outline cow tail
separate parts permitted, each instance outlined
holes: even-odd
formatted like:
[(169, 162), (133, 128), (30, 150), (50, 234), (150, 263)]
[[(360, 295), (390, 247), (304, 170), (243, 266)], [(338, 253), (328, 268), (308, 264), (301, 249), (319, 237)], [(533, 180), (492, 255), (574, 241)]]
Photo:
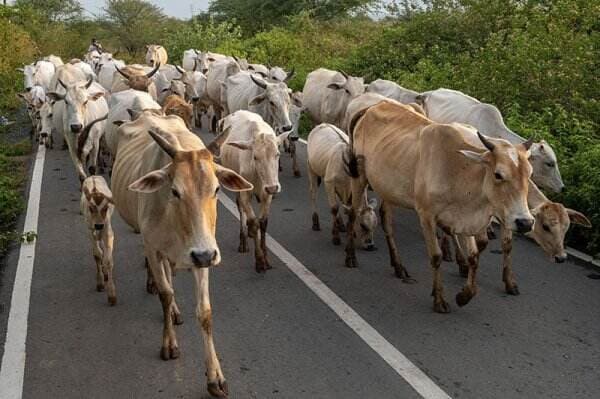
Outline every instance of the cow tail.
[(348, 126), (348, 135), (350, 139), (350, 143), (348, 144), (346, 153), (343, 158), (344, 166), (346, 173), (353, 178), (359, 178), (359, 161), (357, 156), (354, 151), (354, 137), (354, 129), (358, 123), (366, 113), (369, 107), (354, 114), (351, 119)]

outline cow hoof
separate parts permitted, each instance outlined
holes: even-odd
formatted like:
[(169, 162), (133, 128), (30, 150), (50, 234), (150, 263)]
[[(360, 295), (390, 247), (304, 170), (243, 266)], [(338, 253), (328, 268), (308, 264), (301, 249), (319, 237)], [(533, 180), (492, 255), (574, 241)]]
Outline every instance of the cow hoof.
[(302, 176), (300, 171), (294, 171), (294, 177), (299, 178)]
[(356, 268), (358, 267), (358, 263), (356, 257), (347, 257), (345, 261), (345, 266), (348, 268)]
[(207, 389), (210, 395), (214, 397), (223, 398), (227, 398), (228, 396), (228, 386), (226, 380), (221, 380), (223, 381), (208, 382), (207, 387)]
[(182, 317), (180, 313), (173, 313), (173, 323), (176, 325), (182, 325), (184, 322)]
[(103, 292), (105, 288), (103, 284), (97, 284), (96, 288), (97, 292)]
[(178, 347), (174, 346), (175, 347), (162, 347), (161, 350), (161, 359), (166, 361), (172, 359), (177, 359), (180, 355), (180, 351)]
[(312, 225), (312, 230), (315, 231), (320, 231), (321, 229), (320, 230), (320, 226), (317, 222), (316, 225), (314, 222)]
[(510, 295), (514, 295), (515, 296), (520, 295), (520, 292), (517, 285), (516, 284), (510, 287), (507, 286), (506, 289), (506, 293)]
[(156, 286), (153, 282), (147, 282), (146, 287), (147, 292), (152, 295), (156, 295), (158, 294), (158, 290)]
[(372, 252), (377, 250), (377, 247), (375, 245), (371, 244), (370, 244), (365, 247), (364, 246), (364, 250), (368, 252)]
[(337, 245), (335, 246), (341, 245), (341, 241), (340, 237), (333, 237), (332, 240), (333, 245)]
[(312, 218), (312, 230), (314, 231), (318, 231), (322, 230), (320, 228), (319, 218), (317, 213), (313, 213)]
[(115, 306), (117, 302), (117, 300), (116, 296), (109, 296), (108, 299), (108, 304), (111, 306)]
[(447, 251), (443, 251), (442, 257), (443, 261), (448, 262), (453, 262), (454, 259), (453, 258), (451, 252)]
[(401, 278), (402, 283), (409, 284), (416, 284), (417, 282), (418, 281), (411, 277), (407, 275), (403, 277), (398, 277)]
[(241, 253), (247, 253), (249, 251), (247, 243), (240, 243), (238, 248), (238, 252)]
[(444, 300), (440, 301), (442, 302), (435, 302), (434, 305), (434, 312), (444, 314), (450, 313), (450, 307), (448, 303)]
[(468, 304), (472, 298), (474, 296), (469, 292), (467, 292), (463, 290), (456, 295), (456, 302), (458, 306), (462, 307)]

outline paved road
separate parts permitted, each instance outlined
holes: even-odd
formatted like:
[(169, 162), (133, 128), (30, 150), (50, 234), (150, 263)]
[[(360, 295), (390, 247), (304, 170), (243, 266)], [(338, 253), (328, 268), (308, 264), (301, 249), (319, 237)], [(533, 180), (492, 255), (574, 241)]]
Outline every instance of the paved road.
[[(351, 270), (343, 268), (343, 250), (330, 244), (330, 220), (323, 193), (319, 196), (323, 231), (312, 232), (306, 178), (293, 179), (287, 157), (281, 177), (283, 191), (274, 202), (269, 223), (269, 234), (449, 395), (455, 398), (600, 398), (600, 282), (586, 278), (591, 271), (569, 262), (559, 265), (548, 262), (539, 248), (523, 238), (515, 242), (515, 269), (521, 293), (517, 298), (503, 294), (499, 256), (488, 251), (481, 260), (480, 293), (469, 305), (446, 315), (432, 313), (431, 278), (424, 245), (414, 213), (398, 211), (395, 226), (402, 258), (419, 284), (407, 285), (394, 278), (381, 232), (376, 235), (378, 252), (358, 252), (360, 268)], [(159, 359), (162, 318), (159, 300), (145, 292), (145, 276), (140, 239), (115, 215), (115, 257), (118, 306), (108, 307), (105, 294), (96, 293), (92, 253), (78, 210), (77, 178), (66, 152), (57, 150), (47, 152), (43, 183), (37, 246), (32, 285), (23, 398), (202, 398), (206, 396), (201, 339), (194, 317), (193, 285), (190, 274), (180, 271), (176, 277), (176, 296), (186, 323), (176, 328), (183, 356), (167, 363)], [(237, 254), (238, 221), (225, 207), (219, 206), (218, 239), (223, 255), (223, 266), (211, 272), (211, 292), (216, 346), (234, 398), (417, 398), (421, 396), (275, 256), (271, 257), (274, 268), (265, 275), (256, 275), (251, 254)], [(453, 264), (444, 264), (444, 280), (449, 301), (464, 283)], [(10, 257), (0, 294), (4, 306), (2, 338), (15, 258)], [(305, 147), (300, 145), (299, 154), (304, 165)]]

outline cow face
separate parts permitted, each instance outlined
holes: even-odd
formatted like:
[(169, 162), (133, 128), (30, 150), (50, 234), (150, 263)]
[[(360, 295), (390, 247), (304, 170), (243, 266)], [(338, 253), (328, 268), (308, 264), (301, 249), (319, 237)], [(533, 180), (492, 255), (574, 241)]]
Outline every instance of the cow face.
[(268, 77), (271, 82), (278, 83), (286, 83), (294, 76), (295, 72), (294, 68), (288, 73), (285, 72), (282, 68), (278, 67), (274, 67), (269, 70), (269, 74)]
[(290, 94), (290, 90), (285, 83), (268, 83), (252, 75), (250, 75), (255, 84), (264, 89), (264, 92), (250, 100), (249, 107), (257, 107), (261, 108), (258, 112), (273, 128), (277, 134), (291, 131), (293, 127), (290, 118), (289, 112), (291, 101)]
[(350, 76), (343, 72), (340, 72), (338, 78), (335, 82), (329, 84), (328, 88), (336, 91), (339, 97), (348, 102), (352, 99), (364, 93), (365, 89), (364, 80), (362, 77), (356, 77)]
[(535, 224), (529, 236), (534, 239), (551, 258), (554, 262), (561, 263), (567, 259), (567, 255), (564, 249), (564, 238), (569, 228), (571, 223), (578, 224), (587, 227), (591, 227), (589, 220), (582, 214), (574, 210), (564, 207), (562, 204), (548, 201), (530, 211), (535, 218)]
[(88, 178), (82, 185), (82, 195), (85, 199), (82, 204), (87, 207), (86, 214), (88, 225), (97, 233), (102, 232), (110, 220), (114, 209), (114, 203), (111, 195), (98, 191)]
[(193, 111), (193, 106), (185, 102), (179, 97), (174, 96), (166, 98), (165, 106), (163, 110), (166, 115), (175, 115), (180, 117), (185, 123), (189, 130), (191, 126)]
[(564, 184), (558, 167), (557, 158), (552, 148), (546, 141), (543, 140), (538, 143), (534, 143), (531, 148), (531, 155), (529, 160), (533, 168), (533, 179), (539, 187), (545, 188), (554, 192), (561, 192), (564, 188)]
[(215, 239), (217, 195), (220, 185), (232, 191), (244, 191), (253, 189), (252, 185), (236, 173), (228, 169), (214, 163), (212, 154), (206, 149), (183, 152), (177, 143), (177, 139), (167, 132), (149, 131), (157, 144), (168, 154), (172, 161), (164, 167), (149, 173), (129, 185), (130, 190), (149, 195), (158, 195), (161, 201), (161, 208), (164, 212), (161, 217), (165, 223), (169, 224), (169, 238), (171, 244), (167, 253), (168, 258), (181, 267), (197, 267), (201, 268), (219, 265), (221, 259), (220, 252)]
[(151, 66), (154, 67), (157, 65), (159, 65), (161, 61), (161, 57), (159, 53), (161, 51), (162, 47), (163, 46), (157, 45), (148, 45), (150, 46), (146, 46), (147, 51), (146, 54), (146, 63)]
[(60, 79), (59, 82), (66, 90), (66, 95), (60, 95), (56, 93), (49, 93), (49, 96), (56, 101), (63, 100), (65, 103), (65, 111), (67, 119), (67, 124), (71, 132), (75, 134), (81, 133), (86, 123), (85, 118), (89, 101), (95, 101), (102, 97), (105, 93), (101, 92), (92, 94), (88, 93), (88, 89), (94, 81), (90, 78), (86, 84), (65, 85)]
[(483, 188), (483, 192), (492, 205), (494, 214), (504, 225), (513, 230), (523, 233), (529, 232), (533, 227), (534, 221), (527, 204), (528, 187), (532, 169), (528, 161), (530, 142), (514, 146), (505, 140), (489, 138), (478, 133), (479, 138), (488, 151), (481, 153), (463, 150), (459, 151), (471, 160), (482, 163), (485, 167), (485, 174)]
[(363, 249), (370, 251), (375, 250), (373, 235), (378, 223), (377, 215), (375, 210), (377, 206), (377, 200), (372, 197), (359, 211), (356, 220), (357, 227), (354, 229), (362, 245)]
[(36, 69), (35, 65), (31, 64), (18, 69), (19, 71), (23, 72), (24, 76), (24, 87), (26, 91), (30, 91), (31, 89), (34, 85)]
[(52, 119), (53, 117), (52, 110), (52, 106), (50, 102), (46, 102), (41, 108), (39, 112), (40, 120), (40, 127), (39, 131), (40, 139), (40, 144), (45, 144), (49, 139), (51, 135), (53, 123)]
[(185, 98), (189, 101), (197, 101), (205, 95), (207, 84), (207, 78), (203, 73), (195, 71), (185, 71), (181, 68), (177, 66), (177, 70), (182, 74), (180, 81), (184, 84), (185, 88)]
[(145, 92), (149, 92), (149, 87), (153, 82), (151, 78), (157, 73), (160, 67), (159, 63), (152, 71), (146, 74), (140, 74), (135, 71), (131, 69), (127, 70), (121, 69), (115, 64), (114, 66), (117, 71), (126, 79), (126, 84), (132, 89)]

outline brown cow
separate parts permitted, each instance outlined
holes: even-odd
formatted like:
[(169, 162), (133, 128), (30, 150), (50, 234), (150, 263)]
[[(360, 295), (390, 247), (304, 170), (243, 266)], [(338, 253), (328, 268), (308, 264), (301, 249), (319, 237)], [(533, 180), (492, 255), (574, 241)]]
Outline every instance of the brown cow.
[(185, 123), (188, 129), (192, 129), (193, 106), (185, 101), (180, 96), (176, 95), (169, 95), (166, 99), (162, 108), (164, 115), (176, 115), (180, 117)]

